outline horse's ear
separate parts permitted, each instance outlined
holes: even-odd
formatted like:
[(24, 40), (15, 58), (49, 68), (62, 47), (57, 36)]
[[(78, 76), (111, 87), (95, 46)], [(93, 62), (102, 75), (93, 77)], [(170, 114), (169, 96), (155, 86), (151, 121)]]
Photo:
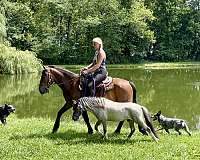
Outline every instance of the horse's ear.
[(43, 64), (43, 68), (45, 71), (46, 68)]

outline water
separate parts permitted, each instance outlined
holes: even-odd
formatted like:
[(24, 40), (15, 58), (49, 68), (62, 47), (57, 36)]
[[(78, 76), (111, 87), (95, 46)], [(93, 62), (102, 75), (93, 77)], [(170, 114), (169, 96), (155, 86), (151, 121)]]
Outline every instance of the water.
[[(188, 121), (190, 128), (195, 129), (197, 128), (200, 129), (200, 111), (199, 107), (200, 101), (200, 69), (196, 68), (186, 68), (182, 69), (109, 69), (109, 75), (115, 77), (119, 77), (127, 79), (132, 81), (136, 84), (137, 90), (137, 102), (145, 106), (153, 113), (161, 110), (163, 114), (169, 117), (173, 117), (182, 118)], [(0, 75), (0, 104), (8, 103), (16, 106), (16, 114), (18, 118), (35, 117), (41, 117), (55, 119), (58, 111), (64, 104), (64, 99), (61, 91), (56, 85), (51, 88), (49, 93), (44, 95), (40, 95), (38, 88), (40, 78), (41, 74), (31, 74), (29, 75), (21, 75), (17, 76), (5, 75)], [(63, 115), (63, 120), (71, 120), (71, 110)], [(78, 73), (78, 70), (70, 70), (73, 71)]]

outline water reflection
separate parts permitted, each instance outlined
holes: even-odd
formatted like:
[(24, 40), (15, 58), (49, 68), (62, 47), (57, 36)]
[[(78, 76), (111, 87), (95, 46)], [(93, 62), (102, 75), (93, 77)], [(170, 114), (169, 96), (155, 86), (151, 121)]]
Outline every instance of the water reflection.
[[(199, 90), (200, 82), (200, 71), (198, 68), (190, 69), (185, 68), (183, 69), (109, 69), (109, 75), (113, 77), (120, 77), (129, 80), (133, 81), (136, 85), (137, 89), (137, 102), (145, 106), (153, 113), (162, 110), (163, 115), (170, 117), (174, 117), (186, 119), (189, 123), (190, 128), (200, 128), (200, 111), (199, 107), (200, 101), (200, 94)], [(39, 94), (38, 87), (40, 78), (40, 74), (31, 74), (29, 75), (12, 76), (4, 75), (0, 75), (0, 85), (1, 89), (0, 96), (0, 103), (10, 103), (16, 106), (16, 113), (19, 118), (30, 117), (49, 117), (55, 119), (56, 115), (58, 111), (64, 104), (64, 99), (61, 90), (57, 86), (53, 86), (50, 90), (49, 94), (41, 95)], [(63, 116), (64, 119), (71, 120), (71, 110)], [(79, 72), (76, 70), (70, 70), (72, 71)]]
[(10, 100), (17, 95), (20, 96), (20, 95), (23, 96), (29, 93), (35, 89), (38, 85), (38, 83), (36, 80), (38, 76), (37, 74), (31, 74), (29, 75), (26, 74), (22, 75), (0, 75), (0, 86), (1, 90), (0, 95), (0, 103), (12, 101)]

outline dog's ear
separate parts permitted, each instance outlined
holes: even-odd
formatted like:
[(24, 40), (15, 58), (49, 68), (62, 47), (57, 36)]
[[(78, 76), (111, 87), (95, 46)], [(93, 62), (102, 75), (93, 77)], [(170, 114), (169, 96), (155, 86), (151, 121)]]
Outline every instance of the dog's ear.
[(161, 110), (159, 110), (157, 114), (161, 115), (159, 114), (161, 114)]
[(5, 108), (8, 108), (10, 106), (7, 104), (5, 104)]

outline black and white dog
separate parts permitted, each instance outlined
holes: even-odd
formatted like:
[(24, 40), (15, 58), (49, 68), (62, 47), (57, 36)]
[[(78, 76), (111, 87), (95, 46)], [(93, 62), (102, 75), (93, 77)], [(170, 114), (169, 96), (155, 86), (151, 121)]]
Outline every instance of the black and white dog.
[(0, 105), (0, 121), (3, 122), (1, 123), (5, 125), (6, 123), (6, 119), (9, 115), (11, 112), (15, 112), (15, 108), (11, 105), (6, 104), (4, 105)]
[(181, 119), (172, 118), (168, 118), (162, 115), (160, 110), (159, 112), (158, 110), (158, 113), (157, 113), (152, 117), (154, 121), (157, 120), (158, 120), (158, 121), (162, 128), (158, 129), (159, 130), (165, 129), (165, 130), (168, 134), (169, 132), (170, 134), (169, 129), (175, 129), (179, 134), (180, 136), (181, 134), (182, 133), (178, 130), (183, 129), (191, 136), (191, 134), (185, 120)]

